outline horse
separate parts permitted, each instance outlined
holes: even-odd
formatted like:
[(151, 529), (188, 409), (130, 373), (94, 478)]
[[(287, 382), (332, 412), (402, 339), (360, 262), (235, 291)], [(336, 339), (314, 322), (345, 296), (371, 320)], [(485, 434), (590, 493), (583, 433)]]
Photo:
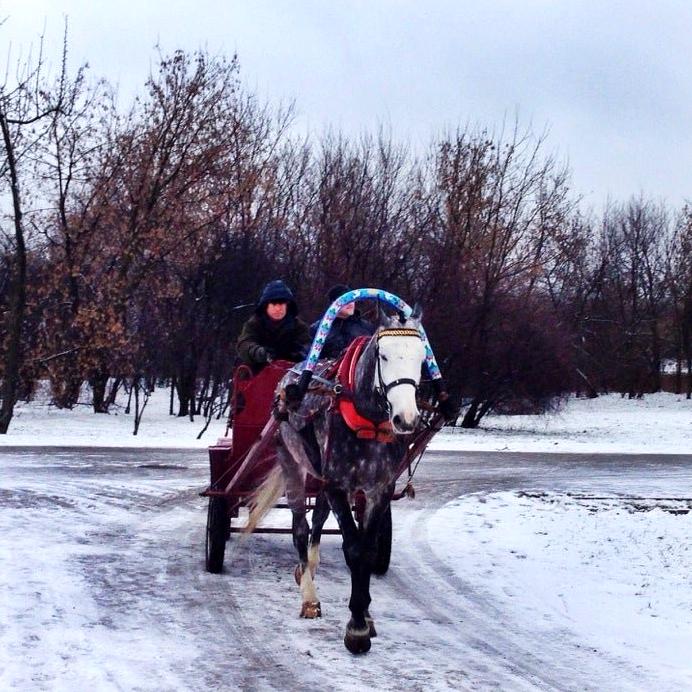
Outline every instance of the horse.
[[(352, 368), (352, 385), (339, 394), (363, 418), (371, 422), (371, 429), (352, 430), (334, 404), (334, 399), (319, 384), (310, 387), (298, 405), (291, 406), (283, 393), (296, 381), (298, 374), (290, 370), (278, 386), (279, 398), (275, 413), (281, 419), (276, 440), (277, 464), (255, 494), (248, 523), (250, 532), (284, 493), (292, 513), (293, 542), (300, 560), (294, 574), (302, 595), (301, 617), (321, 617), (321, 606), (313, 581), (319, 562), (319, 548), (322, 529), (331, 509), (341, 530), (343, 551), (351, 576), (350, 619), (346, 627), (344, 644), (352, 654), (369, 652), (372, 639), (377, 633), (369, 611), (371, 575), (376, 572), (378, 534), (383, 524), (391, 520), (390, 502), (395, 488), (397, 470), (406, 454), (411, 436), (419, 425), (420, 417), (416, 396), (426, 355), (420, 332), (421, 310), (416, 306), (409, 317), (382, 315), (373, 337), (364, 337), (360, 356)], [(311, 531), (306, 518), (306, 478), (309, 473), (323, 480), (323, 490), (316, 498)], [(352, 499), (359, 490), (365, 495), (365, 506), (361, 522), (356, 523), (352, 510)]]

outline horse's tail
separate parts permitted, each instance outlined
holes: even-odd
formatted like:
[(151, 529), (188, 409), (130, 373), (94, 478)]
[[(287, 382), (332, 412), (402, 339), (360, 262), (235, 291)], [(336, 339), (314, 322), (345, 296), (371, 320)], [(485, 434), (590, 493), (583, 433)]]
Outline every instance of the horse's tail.
[(247, 525), (244, 530), (245, 533), (250, 533), (254, 531), (260, 522), (276, 504), (279, 499), (283, 494), (285, 489), (285, 480), (281, 467), (277, 464), (262, 483), (252, 495), (248, 503), (250, 511)]

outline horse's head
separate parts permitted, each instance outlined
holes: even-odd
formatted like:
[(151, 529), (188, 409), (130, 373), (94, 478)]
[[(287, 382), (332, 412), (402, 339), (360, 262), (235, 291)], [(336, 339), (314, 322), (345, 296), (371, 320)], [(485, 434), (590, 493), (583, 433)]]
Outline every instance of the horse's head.
[(400, 434), (411, 433), (417, 426), (420, 415), (416, 401), (416, 396), (420, 379), (422, 366), (425, 359), (425, 351), (419, 330), (421, 315), (420, 307), (416, 305), (410, 317), (403, 323), (397, 318), (383, 317), (383, 322), (374, 336), (377, 344), (375, 388), (387, 409), (390, 421), (395, 432)]

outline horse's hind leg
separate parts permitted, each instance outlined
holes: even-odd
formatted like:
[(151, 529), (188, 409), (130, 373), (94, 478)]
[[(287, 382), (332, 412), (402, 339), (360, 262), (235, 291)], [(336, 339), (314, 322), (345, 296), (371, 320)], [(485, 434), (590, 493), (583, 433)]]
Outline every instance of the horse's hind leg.
[(308, 540), (310, 529), (306, 518), (305, 497), (305, 474), (295, 460), (302, 452), (302, 445), (294, 430), (285, 424), (281, 426), (281, 440), (277, 447), (277, 455), (283, 468), (286, 479), (286, 497), (292, 513), (292, 525), (293, 543), (298, 553), (299, 561), (294, 573), (296, 581), (300, 587), (302, 598), (300, 617), (313, 618), (321, 616), (321, 608), (314, 584), (308, 560)]
[(295, 570), (295, 578), (301, 590), (302, 602), (300, 616), (307, 618), (321, 617), (321, 607), (314, 584), (313, 573), (310, 567), (308, 555), (308, 542), (309, 528), (304, 509), (302, 512), (293, 511), (293, 541), (299, 556), (299, 562)]

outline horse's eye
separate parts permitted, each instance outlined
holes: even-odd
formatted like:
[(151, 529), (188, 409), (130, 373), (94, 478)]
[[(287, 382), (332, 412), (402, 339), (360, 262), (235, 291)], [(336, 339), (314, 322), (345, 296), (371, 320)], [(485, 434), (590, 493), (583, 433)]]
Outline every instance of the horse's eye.
[(382, 361), (387, 362), (388, 360), (386, 356), (382, 355), (380, 356)]

